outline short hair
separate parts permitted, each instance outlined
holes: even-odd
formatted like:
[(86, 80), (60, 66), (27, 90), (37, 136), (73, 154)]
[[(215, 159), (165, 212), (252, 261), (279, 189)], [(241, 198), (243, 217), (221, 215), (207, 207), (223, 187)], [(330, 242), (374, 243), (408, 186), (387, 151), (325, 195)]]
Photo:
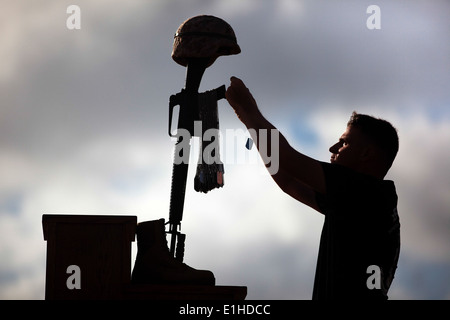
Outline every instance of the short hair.
[(397, 130), (391, 123), (386, 120), (363, 114), (360, 114), (354, 111), (351, 116), (347, 124), (347, 126), (357, 127), (369, 141), (378, 147), (384, 153), (386, 160), (386, 172), (391, 167), (399, 148), (399, 140)]

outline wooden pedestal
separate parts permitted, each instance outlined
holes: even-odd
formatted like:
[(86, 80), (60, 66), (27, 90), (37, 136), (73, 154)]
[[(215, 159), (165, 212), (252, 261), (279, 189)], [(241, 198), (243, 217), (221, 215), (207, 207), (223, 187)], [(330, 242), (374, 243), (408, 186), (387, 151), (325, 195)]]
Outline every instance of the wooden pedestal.
[(131, 272), (131, 242), (134, 241), (137, 222), (137, 216), (65, 215), (43, 215), (42, 221), (43, 225), (44, 238), (47, 242), (47, 261), (45, 299), (121, 299), (124, 286), (129, 284)]
[(139, 300), (241, 300), (245, 299), (247, 292), (247, 287), (221, 286), (192, 286), (170, 285), (138, 285), (130, 283), (131, 275), (131, 244), (135, 239), (137, 216), (68, 215), (55, 215), (43, 214), (42, 219), (44, 238), (47, 242), (47, 262), (45, 292), (45, 299), (50, 300), (60, 299), (65, 300), (81, 299), (86, 300), (112, 299)]

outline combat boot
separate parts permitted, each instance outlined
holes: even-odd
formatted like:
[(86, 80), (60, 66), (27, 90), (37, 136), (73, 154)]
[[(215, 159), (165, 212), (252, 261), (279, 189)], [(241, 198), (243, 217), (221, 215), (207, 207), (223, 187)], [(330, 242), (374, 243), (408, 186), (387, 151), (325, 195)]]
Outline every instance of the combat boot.
[(137, 225), (137, 245), (138, 249), (134, 267), (132, 273), (132, 278), (131, 282), (135, 284), (171, 284), (194, 285), (215, 285), (215, 280), (214, 275), (211, 271), (201, 270), (197, 270), (175, 259), (170, 253), (167, 244), (165, 229), (165, 219), (158, 219), (160, 220), (142, 222)]

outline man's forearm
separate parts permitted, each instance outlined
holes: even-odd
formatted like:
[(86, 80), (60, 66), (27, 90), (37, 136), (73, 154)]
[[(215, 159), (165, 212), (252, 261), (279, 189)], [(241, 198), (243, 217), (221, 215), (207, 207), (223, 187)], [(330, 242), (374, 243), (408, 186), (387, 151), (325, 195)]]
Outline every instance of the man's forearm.
[[(278, 159), (279, 170), (283, 171), (306, 185), (316, 191), (323, 193), (325, 190), (323, 179), (323, 172), (319, 162), (295, 150), (280, 131), (261, 114), (258, 109), (258, 112), (244, 117), (246, 127), (248, 128), (253, 140), (254, 140), (262, 158), (267, 167), (270, 163), (270, 159)], [(261, 134), (270, 135), (278, 134), (278, 143), (273, 145), (274, 139), (262, 138)], [(278, 172), (271, 171), (271, 175)]]
[[(325, 181), (322, 167), (319, 162), (297, 151), (291, 147), (284, 136), (263, 116), (258, 107), (255, 100), (248, 89), (240, 79), (232, 77), (230, 86), (227, 90), (226, 95), (227, 100), (234, 109), (239, 118), (247, 127), (252, 137), (267, 168), (269, 168), (270, 161), (275, 155), (278, 162), (279, 169), (284, 171), (294, 179), (296, 179), (310, 188), (317, 192), (325, 193)], [(276, 134), (277, 139), (268, 139), (269, 133), (271, 137)], [(275, 169), (271, 174), (277, 173)], [(275, 140), (276, 144), (271, 143)], [(263, 139), (264, 135), (266, 139)]]
[(282, 159), (282, 157), (286, 158), (288, 155), (287, 151), (291, 147), (287, 140), (281, 132), (259, 112), (257, 112), (242, 119), (248, 130), (261, 156), (266, 167), (273, 166), (274, 158), (277, 163), (277, 170), (273, 171), (268, 170), (272, 175), (277, 173), (280, 168), (280, 164), (287, 163), (286, 159)]

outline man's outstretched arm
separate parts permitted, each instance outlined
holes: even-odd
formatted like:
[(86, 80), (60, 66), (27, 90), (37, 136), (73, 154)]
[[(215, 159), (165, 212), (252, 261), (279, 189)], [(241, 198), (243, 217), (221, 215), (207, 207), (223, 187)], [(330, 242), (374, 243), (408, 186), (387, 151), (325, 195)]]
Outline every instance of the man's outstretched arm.
[[(259, 136), (260, 130), (267, 130), (268, 133), (272, 130), (277, 130), (279, 137), (278, 151), (279, 153), (279, 174), (273, 174), (272, 176), (281, 189), (292, 196), (297, 199), (301, 198), (306, 200), (302, 202), (318, 210), (316, 203), (304, 199), (311, 199), (314, 192), (325, 193), (325, 182), (323, 170), (320, 162), (301, 153), (292, 148), (285, 138), (261, 113), (258, 108), (255, 100), (248, 89), (240, 79), (232, 77), (230, 85), (226, 92), (226, 98), (235, 111), (238, 117), (250, 131), (259, 151), (263, 146), (268, 152), (260, 153), (262, 157), (270, 155), (278, 150), (272, 150), (271, 139), (267, 139), (267, 145), (261, 146)], [(298, 193), (303, 189), (304, 197), (300, 197)], [(296, 186), (299, 187), (298, 191), (293, 190)], [(263, 159), (267, 166), (267, 159)]]

